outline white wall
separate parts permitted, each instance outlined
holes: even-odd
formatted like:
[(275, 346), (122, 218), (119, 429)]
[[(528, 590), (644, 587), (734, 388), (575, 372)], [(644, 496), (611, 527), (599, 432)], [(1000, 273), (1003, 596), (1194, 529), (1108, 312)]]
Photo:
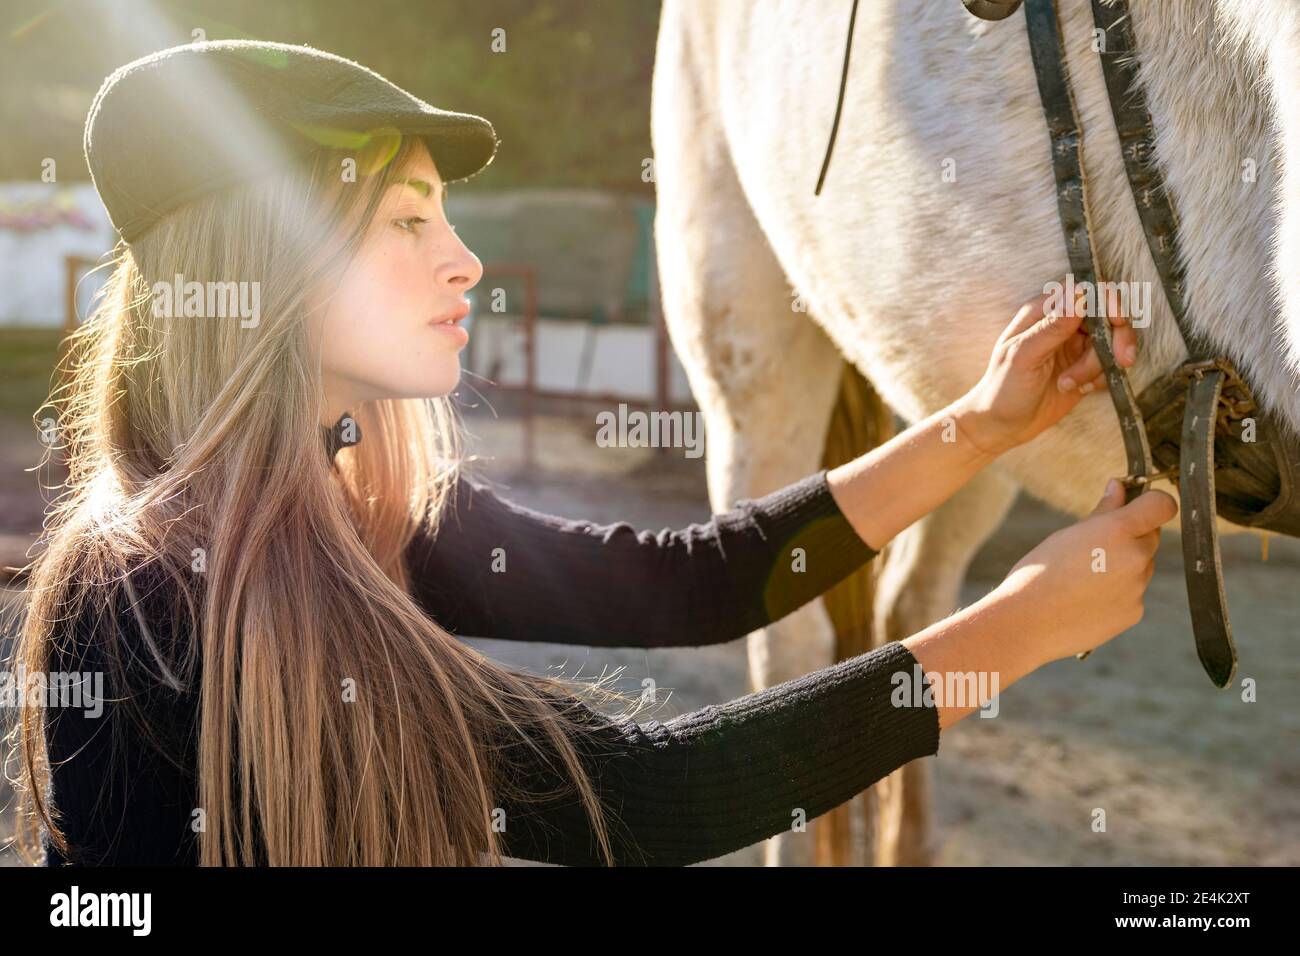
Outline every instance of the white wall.
[[(656, 363), (653, 331), (650, 327), (625, 325), (590, 325), (585, 322), (547, 318), (536, 322), (537, 382), (539, 389), (606, 394), (647, 400), (656, 398)], [(520, 385), (525, 381), (524, 324), (521, 317), (476, 312), (467, 321), (472, 344), (462, 353), (464, 369), (485, 377), (497, 368), (492, 380), (501, 385)], [(674, 404), (691, 402), (691, 394), (685, 374), (669, 344), (669, 401)], [(589, 373), (582, 379), (581, 369), (585, 347), (591, 349)], [(482, 388), (482, 379), (465, 375), (464, 384)], [(466, 398), (474, 395), (467, 387)]]
[[(65, 300), (66, 278), (65, 257), (71, 255), (97, 260), (111, 249), (116, 237), (92, 184), (59, 185), (35, 182), (0, 182), (0, 325), (29, 325), (61, 327), (67, 318)], [(62, 207), (64, 202), (89, 224), (82, 228), (57, 215), (52, 223), (24, 229), (14, 221), (28, 215), (47, 215)], [(83, 315), (92, 293), (101, 281), (97, 278), (82, 282), (77, 295)]]

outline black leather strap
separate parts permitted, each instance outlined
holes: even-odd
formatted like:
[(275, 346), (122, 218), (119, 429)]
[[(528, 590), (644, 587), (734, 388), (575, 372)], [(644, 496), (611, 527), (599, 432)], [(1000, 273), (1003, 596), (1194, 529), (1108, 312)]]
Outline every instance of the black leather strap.
[(1092, 0), (1094, 25), (1103, 32), (1104, 46), (1100, 58), (1112, 113), (1131, 192), (1160, 281), (1191, 360), (1211, 357), (1211, 352), (1192, 331), (1186, 313), (1184, 273), (1178, 250), (1178, 221), (1172, 202), (1155, 158), (1155, 137), (1154, 126), (1142, 88), (1136, 81), (1137, 71), (1136, 45), (1127, 0), (1107, 4), (1101, 0)]
[[(1098, 279), (1089, 225), (1086, 186), (1082, 157), (1082, 133), (1070, 87), (1054, 0), (1027, 0), (1025, 6), (1026, 24), (1036, 78), (1049, 133), (1059, 215), (1066, 242), (1067, 257), (1076, 282), (1098, 283)], [(1121, 427), (1128, 468), (1126, 499), (1130, 501), (1148, 488), (1146, 482), (1133, 479), (1149, 479), (1153, 471), (1150, 450), (1138, 403), (1125, 372), (1114, 359), (1111, 333), (1101, 296), (1097, 296), (1100, 314), (1088, 315), (1087, 322)]]
[[(1192, 330), (1187, 317), (1185, 278), (1178, 246), (1178, 218), (1155, 156), (1155, 127), (1142, 88), (1137, 82), (1136, 44), (1127, 0), (1092, 0), (1093, 24), (1104, 33), (1101, 63), (1130, 190), (1161, 285), (1189, 354), (1188, 365), (1209, 361), (1213, 353)], [(1231, 367), (1223, 359), (1219, 368), (1194, 374), (1188, 386), (1179, 453), (1180, 516), (1187, 592), (1198, 656), (1216, 686), (1226, 686), (1236, 669), (1236, 653), (1229, 620), (1216, 520), (1215, 465), (1214, 441), (1220, 410), (1220, 398)], [(1167, 391), (1165, 381), (1156, 381), (1142, 394), (1140, 405)], [(1233, 384), (1248, 396), (1244, 383), (1236, 379)]]
[[(1196, 370), (1188, 387), (1180, 447), (1179, 470), (1185, 574), (1197, 654), (1215, 685), (1225, 687), (1235, 673), (1236, 655), (1229, 624), (1215, 514), (1214, 471), (1214, 438), (1225, 369)], [(1095, 25), (1107, 32), (1102, 64), (1130, 187), (1159, 276), (1193, 361), (1205, 358), (1187, 325), (1183, 279), (1177, 246), (1177, 218), (1154, 159), (1154, 127), (1136, 78), (1133, 36), (1125, 0), (1109, 5), (1092, 0)], [(1038, 86), (1051, 139), (1059, 212), (1075, 279), (1097, 282), (1081, 153), (1081, 130), (1070, 89), (1054, 0), (1026, 0), (1026, 22)], [(1145, 418), (1125, 373), (1114, 360), (1108, 321), (1090, 316), (1089, 327), (1119, 419), (1129, 464), (1126, 499), (1130, 501), (1146, 490), (1155, 472)], [(1144, 399), (1166, 394), (1166, 385), (1160, 381), (1144, 392)]]
[(1225, 377), (1223, 369), (1214, 368), (1194, 375), (1190, 383), (1181, 444), (1180, 488), (1184, 569), (1197, 653), (1205, 670), (1217, 687), (1226, 687), (1236, 671), (1237, 657), (1228, 616), (1216, 522), (1214, 463), (1214, 442), (1220, 394)]

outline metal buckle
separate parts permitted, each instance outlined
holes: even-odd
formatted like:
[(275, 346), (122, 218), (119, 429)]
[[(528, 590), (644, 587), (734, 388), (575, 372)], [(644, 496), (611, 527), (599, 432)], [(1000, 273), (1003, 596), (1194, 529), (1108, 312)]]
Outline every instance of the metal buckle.
[(1193, 378), (1200, 379), (1207, 372), (1216, 368), (1224, 372), (1225, 378), (1219, 397), (1218, 423), (1221, 431), (1227, 431), (1229, 421), (1240, 420), (1259, 409), (1249, 388), (1230, 360), (1221, 356), (1209, 359), (1189, 361), (1180, 366), (1177, 373), (1187, 383)]
[(1148, 476), (1139, 476), (1129, 475), (1120, 479), (1121, 485), (1128, 487), (1146, 485), (1163, 478), (1167, 478), (1177, 484), (1179, 476), (1177, 467), (1163, 471), (1153, 473)]

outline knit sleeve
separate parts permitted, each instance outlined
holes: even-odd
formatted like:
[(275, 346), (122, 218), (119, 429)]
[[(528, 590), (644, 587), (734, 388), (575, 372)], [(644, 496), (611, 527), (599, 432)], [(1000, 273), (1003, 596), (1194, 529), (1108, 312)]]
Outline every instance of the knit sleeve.
[(435, 538), (418, 535), (406, 553), (413, 594), (428, 613), (451, 631), (465, 636), (599, 646), (656, 647), (709, 645), (731, 641), (786, 616), (844, 579), (877, 554), (860, 537), (832, 498), (825, 469), (758, 499), (741, 499), (731, 510), (680, 530), (638, 531), (625, 521), (601, 525), (541, 513), (500, 497), (484, 485), (463, 477)]
[[(938, 753), (939, 714), (920, 692), (925, 685), (920, 665), (905, 646), (894, 642), (868, 653), (719, 706), (709, 706), (661, 724), (653, 720), (643, 724), (603, 717), (579, 705), (576, 711), (591, 725), (591, 739), (580, 744), (580, 756), (605, 809), (616, 865), (683, 865), (717, 857), (789, 830), (797, 820), (812, 821), (913, 759)], [(587, 816), (571, 790), (564, 796), (504, 808), (504, 852), (513, 857), (570, 865), (603, 865)], [(512, 751), (516, 769), (534, 793), (562, 787), (563, 781), (547, 759), (522, 744)]]

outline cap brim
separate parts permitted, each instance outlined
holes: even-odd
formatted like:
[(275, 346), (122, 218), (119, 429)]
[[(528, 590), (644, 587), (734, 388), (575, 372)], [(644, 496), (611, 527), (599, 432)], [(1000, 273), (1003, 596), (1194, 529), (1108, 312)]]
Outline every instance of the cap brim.
[(491, 163), (495, 156), (498, 143), (492, 125), (467, 116), (466, 119), (403, 129), (404, 133), (420, 136), (424, 141), (444, 182), (462, 181), (479, 173)]

